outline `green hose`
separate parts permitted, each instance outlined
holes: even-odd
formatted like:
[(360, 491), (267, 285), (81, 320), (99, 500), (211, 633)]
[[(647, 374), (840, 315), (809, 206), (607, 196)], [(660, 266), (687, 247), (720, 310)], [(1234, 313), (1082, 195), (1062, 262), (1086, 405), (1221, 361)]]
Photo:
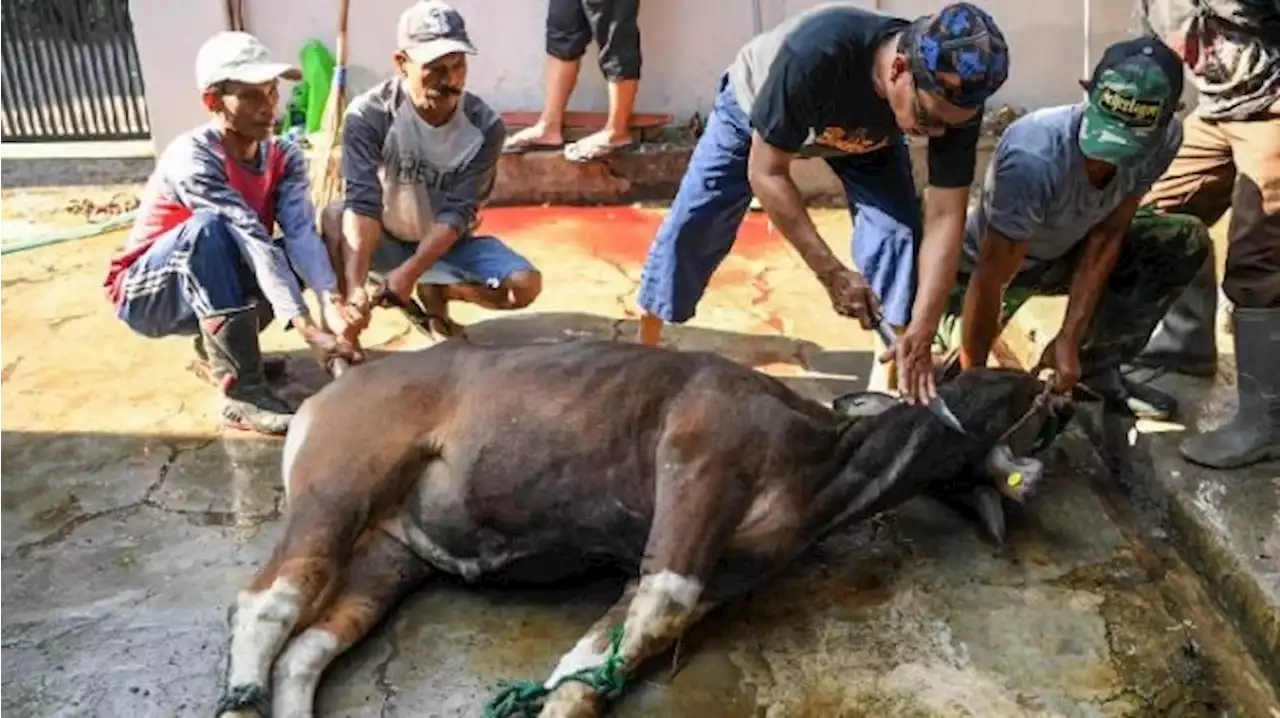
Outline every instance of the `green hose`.
[(137, 211), (132, 210), (117, 215), (106, 221), (83, 226), (59, 230), (31, 239), (11, 244), (0, 245), (0, 255), (4, 255), (39, 248), (73, 240), (98, 236), (131, 224), (136, 219)]

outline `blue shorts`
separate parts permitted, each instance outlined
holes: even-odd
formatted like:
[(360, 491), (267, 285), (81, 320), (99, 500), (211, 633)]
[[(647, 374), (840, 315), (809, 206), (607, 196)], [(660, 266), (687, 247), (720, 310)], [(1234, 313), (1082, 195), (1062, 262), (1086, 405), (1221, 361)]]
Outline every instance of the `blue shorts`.
[[(712, 275), (731, 248), (753, 195), (746, 172), (752, 134), (750, 121), (737, 102), (727, 76), (722, 76), (718, 93), (704, 132), (698, 142), (672, 205), (651, 246), (643, 270), (637, 302), (641, 308), (664, 321), (678, 323), (691, 319)], [(850, 250), (854, 265), (878, 295), (887, 322), (901, 327), (909, 322), (916, 284), (916, 257), (922, 210), (915, 190), (906, 140), (864, 155), (844, 155), (825, 159), (842, 183), (855, 222)]]
[[(494, 236), (467, 236), (454, 243), (439, 260), (420, 277), (419, 284), (438, 285), (464, 283), (497, 287), (515, 273), (537, 271), (529, 261)], [(371, 258), (370, 269), (372, 274), (384, 275), (402, 264), (416, 252), (418, 244), (402, 241), (384, 232)]]
[(121, 297), (116, 316), (137, 333), (149, 337), (198, 334), (200, 319), (247, 308), (262, 297), (256, 280), (231, 232), (226, 218), (211, 212), (196, 212), (192, 217), (158, 237), (148, 249), (126, 271), (121, 280)]

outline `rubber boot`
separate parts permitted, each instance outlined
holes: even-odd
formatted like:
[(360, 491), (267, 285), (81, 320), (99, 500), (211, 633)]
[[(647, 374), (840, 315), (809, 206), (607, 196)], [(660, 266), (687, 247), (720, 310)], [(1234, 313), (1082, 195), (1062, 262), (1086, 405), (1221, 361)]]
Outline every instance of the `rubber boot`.
[(1280, 348), (1280, 308), (1265, 309), (1237, 308), (1233, 311), (1234, 343), (1236, 348), (1238, 409), (1231, 421), (1217, 429), (1190, 437), (1181, 443), (1180, 450), (1185, 458), (1195, 463), (1219, 469), (1238, 468), (1270, 459), (1280, 459), (1280, 364), (1275, 357), (1276, 350)]
[(1130, 380), (1121, 373), (1119, 366), (1110, 365), (1106, 367), (1081, 377), (1080, 383), (1090, 391), (1102, 398), (1107, 409), (1113, 412), (1131, 415), (1141, 419), (1166, 420), (1176, 414), (1178, 406), (1176, 398), (1147, 384), (1141, 384)]
[(1195, 376), (1212, 376), (1216, 373), (1217, 357), (1215, 334), (1218, 297), (1218, 287), (1211, 256), (1186, 289), (1174, 302), (1154, 331), (1143, 351), (1132, 361), (1135, 365), (1153, 368), (1160, 368)]
[[(264, 374), (268, 382), (278, 382), (287, 375), (287, 361), (284, 357), (276, 356), (264, 356), (262, 360)], [(203, 335), (197, 335), (194, 340), (194, 351), (197, 356), (200, 367), (201, 373), (205, 378), (216, 386), (217, 382), (213, 379), (212, 371), (209, 365), (209, 357), (204, 345)]]
[(286, 433), (294, 410), (270, 389), (264, 371), (258, 339), (258, 318), (251, 308), (202, 320), (201, 325), (203, 344), (209, 356), (212, 376), (223, 394), (220, 410), (224, 426), (280, 436)]

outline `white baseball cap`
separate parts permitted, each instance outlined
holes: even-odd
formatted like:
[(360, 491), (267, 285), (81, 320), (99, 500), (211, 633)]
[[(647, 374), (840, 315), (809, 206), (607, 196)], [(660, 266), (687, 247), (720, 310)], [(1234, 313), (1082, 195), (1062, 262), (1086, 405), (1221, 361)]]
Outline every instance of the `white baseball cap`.
[(302, 80), (301, 71), (289, 64), (271, 61), (269, 51), (255, 36), (239, 31), (224, 31), (215, 35), (204, 43), (198, 51), (196, 59), (196, 78), (198, 90), (203, 91), (220, 82), (227, 81), (237, 81), (252, 84), (262, 83), (279, 78), (295, 81)]

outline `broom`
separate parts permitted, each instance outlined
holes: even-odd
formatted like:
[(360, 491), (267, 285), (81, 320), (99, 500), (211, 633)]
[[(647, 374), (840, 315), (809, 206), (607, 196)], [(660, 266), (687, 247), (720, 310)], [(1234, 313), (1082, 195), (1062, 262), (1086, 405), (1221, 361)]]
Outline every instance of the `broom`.
[(319, 138), (309, 170), (311, 187), (311, 198), (317, 212), (317, 222), (320, 222), (320, 213), (339, 194), (341, 177), (340, 136), (346, 100), (347, 28), (349, 0), (340, 0), (338, 33), (336, 45), (336, 62), (329, 94), (325, 106)]
[[(346, 100), (347, 35), (349, 0), (339, 0), (339, 19), (334, 72), (322, 119), (319, 141), (314, 147), (312, 159), (309, 169), (309, 179), (311, 187), (311, 199), (316, 211), (317, 230), (319, 230), (323, 211), (340, 192), (341, 174), (341, 130)], [(349, 368), (348, 363), (339, 357), (329, 361), (329, 371), (336, 379)], [(340, 265), (336, 271), (343, 271)]]
[(245, 31), (243, 0), (227, 0), (225, 9), (227, 17), (228, 29), (232, 31)]

